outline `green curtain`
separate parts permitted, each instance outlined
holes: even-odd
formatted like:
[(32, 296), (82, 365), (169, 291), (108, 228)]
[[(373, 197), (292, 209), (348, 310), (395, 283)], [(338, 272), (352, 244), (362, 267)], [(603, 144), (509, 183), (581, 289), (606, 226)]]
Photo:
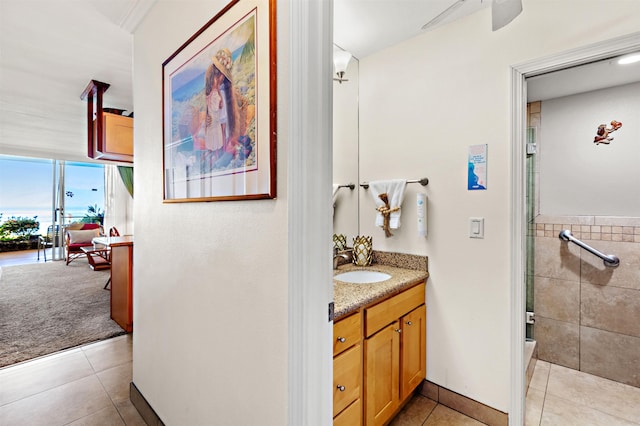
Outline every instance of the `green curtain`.
[(133, 197), (133, 167), (127, 166), (117, 166), (119, 173), (124, 184), (131, 196)]

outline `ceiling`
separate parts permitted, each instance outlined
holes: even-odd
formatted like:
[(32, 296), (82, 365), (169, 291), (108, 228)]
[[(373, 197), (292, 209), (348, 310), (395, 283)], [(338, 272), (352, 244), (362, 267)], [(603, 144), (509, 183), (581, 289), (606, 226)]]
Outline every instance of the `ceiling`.
[[(104, 106), (132, 111), (133, 107), (132, 78), (133, 30), (155, 2), (164, 0), (0, 0), (0, 142), (4, 151), (21, 152), (19, 147), (28, 146), (56, 147), (60, 157), (72, 158), (84, 154), (86, 145), (86, 104), (79, 97), (91, 79), (111, 84), (104, 97)], [(336, 44), (361, 58), (424, 32), (421, 27), (454, 4), (457, 0), (334, 0), (334, 37)], [(490, 5), (490, 0), (465, 0), (459, 7), (431, 29), (476, 12)], [(567, 87), (572, 82), (592, 79), (570, 77), (559, 83), (551, 83), (552, 77), (539, 77), (552, 91)], [(608, 72), (596, 71), (598, 78), (612, 74)], [(509, 25), (517, 25), (518, 18)]]
[(104, 106), (128, 110), (133, 109), (132, 82), (132, 32), (142, 16), (147, 12), (155, 0), (0, 0), (0, 142), (5, 153), (29, 155), (31, 150), (35, 156), (50, 149), (55, 158), (83, 159), (86, 152), (86, 103), (79, 98), (91, 79), (111, 84), (104, 97)]
[[(457, 3), (457, 0), (334, 0), (334, 43), (343, 49), (352, 53), (356, 58), (361, 59), (373, 53), (425, 32), (422, 28), (426, 23), (437, 17), (451, 6)], [(430, 30), (476, 12), (481, 9), (490, 6), (491, 0), (462, 0), (459, 5), (435, 25), (429, 27)]]
[(640, 82), (640, 62), (624, 65), (617, 64), (618, 58), (609, 58), (603, 60), (534, 77), (527, 79), (527, 98), (529, 102), (540, 101), (622, 85), (631, 83)]

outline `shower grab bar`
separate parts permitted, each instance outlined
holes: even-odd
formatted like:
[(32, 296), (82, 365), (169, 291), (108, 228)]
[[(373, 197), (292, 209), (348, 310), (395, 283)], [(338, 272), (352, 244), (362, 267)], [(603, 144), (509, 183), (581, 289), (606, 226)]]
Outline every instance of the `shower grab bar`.
[(613, 255), (606, 255), (599, 251), (586, 244), (573, 236), (570, 230), (564, 230), (560, 232), (559, 237), (562, 241), (572, 242), (600, 258), (604, 261), (604, 265), (608, 267), (615, 267), (619, 266), (620, 260), (619, 258)]

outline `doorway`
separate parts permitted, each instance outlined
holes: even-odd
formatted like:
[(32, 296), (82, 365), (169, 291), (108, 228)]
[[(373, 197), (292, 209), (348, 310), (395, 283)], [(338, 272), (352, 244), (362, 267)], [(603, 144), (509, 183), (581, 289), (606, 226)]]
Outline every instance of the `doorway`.
[[(560, 176), (542, 175), (550, 170), (575, 172), (580, 177), (579, 166), (567, 161), (575, 158), (583, 165), (594, 159), (585, 157), (582, 146), (591, 151), (598, 145), (593, 142), (599, 123), (592, 129), (576, 117), (578, 107), (572, 109), (572, 116), (559, 131), (555, 126), (556, 108), (578, 94), (561, 94), (561, 102), (550, 98), (526, 112), (527, 101), (537, 101), (526, 95), (536, 92), (538, 83), (568, 69), (577, 70), (578, 66), (593, 67), (596, 62), (610, 62), (616, 57), (640, 50), (640, 37), (635, 34), (518, 66), (513, 68), (514, 98), (512, 122), (514, 131), (514, 188), (518, 188), (514, 197), (514, 233), (518, 261), (514, 262), (514, 280), (524, 285), (514, 287), (512, 336), (516, 347), (512, 353), (512, 384), (514, 391), (511, 413), (524, 420), (524, 406), (518, 407), (519, 401), (524, 401), (527, 383), (522, 374), (525, 362), (521, 345), (525, 338), (536, 338), (540, 363), (546, 367), (546, 384), (551, 385), (550, 372), (556, 371), (558, 375), (581, 370), (587, 378), (572, 378), (574, 385), (604, 378), (599, 390), (610, 386), (617, 390), (628, 385), (629, 379), (621, 376), (640, 376), (631, 363), (621, 360), (617, 362), (596, 344), (606, 338), (609, 346), (618, 341), (629, 343), (629, 336), (637, 331), (630, 329), (618, 330), (622, 336), (611, 336), (611, 325), (617, 321), (604, 315), (613, 312), (616, 298), (628, 296), (634, 284), (624, 278), (623, 268), (638, 270), (637, 265), (623, 265), (614, 273), (578, 247), (558, 240), (559, 231), (567, 227), (578, 236), (602, 245), (604, 251), (612, 249), (613, 238), (634, 239), (630, 233), (625, 238), (623, 232), (635, 232), (635, 221), (616, 223), (615, 216), (629, 219), (629, 215), (611, 208), (612, 202), (597, 203), (598, 196), (591, 196), (591, 210), (564, 210), (559, 205), (586, 190), (590, 195), (597, 186), (586, 183), (578, 190), (566, 191), (561, 184), (571, 179)], [(578, 148), (572, 147), (564, 154), (553, 149), (563, 146), (559, 143), (553, 145), (554, 133), (561, 133), (565, 140), (572, 137), (567, 130), (573, 126), (586, 127), (591, 139)], [(554, 414), (550, 407), (558, 401), (551, 396), (547, 401), (543, 396), (540, 416), (534, 424), (543, 424)], [(602, 97), (590, 101), (582, 98), (582, 105), (604, 108), (606, 94), (617, 95), (603, 86), (596, 89)], [(593, 417), (605, 413), (612, 405), (597, 406), (593, 401)], [(596, 161), (603, 162), (614, 150), (596, 153)], [(535, 323), (525, 325), (526, 311), (535, 312)], [(637, 384), (631, 389), (632, 398), (640, 397), (640, 389)], [(623, 196), (623, 205), (633, 208), (633, 202)], [(560, 202), (551, 200), (550, 195), (560, 195)], [(544, 409), (546, 400), (550, 410), (545, 416)], [(559, 347), (570, 349), (561, 353)], [(565, 413), (572, 411), (565, 406)], [(577, 411), (585, 415), (582, 408)]]

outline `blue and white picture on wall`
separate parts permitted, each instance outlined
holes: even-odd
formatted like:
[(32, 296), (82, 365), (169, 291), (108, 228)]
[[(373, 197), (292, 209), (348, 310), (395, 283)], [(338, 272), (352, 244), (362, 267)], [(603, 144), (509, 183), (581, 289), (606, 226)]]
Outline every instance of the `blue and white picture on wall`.
[(487, 186), (487, 144), (480, 145), (473, 145), (469, 147), (468, 160), (468, 190), (486, 190)]

